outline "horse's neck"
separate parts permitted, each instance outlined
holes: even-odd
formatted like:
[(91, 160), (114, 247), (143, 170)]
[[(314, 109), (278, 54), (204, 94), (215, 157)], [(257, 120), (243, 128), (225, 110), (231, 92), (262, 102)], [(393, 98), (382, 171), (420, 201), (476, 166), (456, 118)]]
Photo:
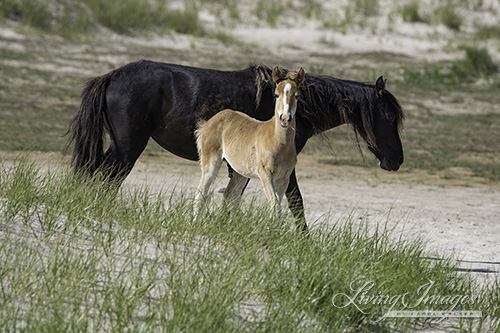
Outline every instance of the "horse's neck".
[(359, 114), (364, 99), (370, 98), (369, 86), (348, 81), (340, 80), (332, 78), (323, 78), (327, 91), (316, 92), (316, 101), (322, 101), (316, 103), (317, 115), (314, 126), (321, 131), (327, 130), (349, 122), (348, 116), (351, 115)]

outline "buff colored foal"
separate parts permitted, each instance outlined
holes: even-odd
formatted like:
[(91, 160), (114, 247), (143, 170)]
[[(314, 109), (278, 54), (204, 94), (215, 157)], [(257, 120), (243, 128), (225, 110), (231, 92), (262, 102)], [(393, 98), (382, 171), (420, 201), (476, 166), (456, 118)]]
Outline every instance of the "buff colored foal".
[[(259, 178), (261, 182), (268, 200), (274, 206), (279, 206), (284, 193), (288, 185), (290, 175), (295, 167), (297, 160), (297, 155), (295, 145), (295, 115), (299, 88), (304, 79), (305, 74), (302, 68), (297, 72), (289, 72), (284, 78), (277, 66), (273, 69), (273, 79), (276, 84), (275, 95), (276, 93), (275, 114), (269, 121), (259, 121), (241, 112), (227, 109), (220, 112), (204, 123), (200, 124), (196, 133), (198, 151), (200, 158), (202, 174), (195, 198), (196, 208), (200, 205), (201, 198), (206, 196), (224, 160), (228, 163), (235, 172), (246, 178)], [(232, 192), (229, 188), (227, 192)]]

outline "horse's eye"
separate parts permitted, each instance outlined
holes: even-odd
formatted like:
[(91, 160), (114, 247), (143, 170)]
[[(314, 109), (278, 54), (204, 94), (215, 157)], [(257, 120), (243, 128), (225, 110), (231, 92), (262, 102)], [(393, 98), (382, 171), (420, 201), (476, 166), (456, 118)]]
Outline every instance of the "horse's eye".
[(299, 99), (300, 95), (298, 94), (296, 94), (295, 97), (296, 100)]
[(389, 122), (394, 122), (396, 118), (394, 114), (387, 114), (386, 116), (387, 120), (391, 121)]
[(279, 98), (279, 94), (276, 93), (274, 97), (276, 98), (274, 99), (278, 99)]

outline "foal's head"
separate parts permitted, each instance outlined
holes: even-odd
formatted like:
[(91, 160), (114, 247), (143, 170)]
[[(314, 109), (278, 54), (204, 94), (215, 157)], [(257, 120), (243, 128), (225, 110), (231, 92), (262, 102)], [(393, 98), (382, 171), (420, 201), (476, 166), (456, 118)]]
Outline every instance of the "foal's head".
[(273, 79), (276, 84), (275, 95), (276, 99), (275, 104), (275, 114), (277, 114), (279, 118), (281, 126), (287, 128), (292, 121), (296, 111), (298, 94), (299, 94), (299, 88), (304, 79), (305, 73), (302, 67), (298, 72), (288, 72), (284, 79), (277, 65), (273, 70)]

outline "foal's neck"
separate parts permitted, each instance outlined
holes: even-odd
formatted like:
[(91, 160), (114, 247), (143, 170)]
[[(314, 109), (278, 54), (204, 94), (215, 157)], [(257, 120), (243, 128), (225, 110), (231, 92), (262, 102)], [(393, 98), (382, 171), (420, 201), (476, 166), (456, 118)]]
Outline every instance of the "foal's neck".
[(281, 126), (278, 114), (275, 113), (274, 117), (272, 119), (274, 123), (274, 129), (273, 127), (274, 135), (274, 140), (276, 144), (286, 145), (290, 144), (294, 144), (295, 132), (295, 128), (296, 124), (294, 116), (287, 127), (283, 127)]

